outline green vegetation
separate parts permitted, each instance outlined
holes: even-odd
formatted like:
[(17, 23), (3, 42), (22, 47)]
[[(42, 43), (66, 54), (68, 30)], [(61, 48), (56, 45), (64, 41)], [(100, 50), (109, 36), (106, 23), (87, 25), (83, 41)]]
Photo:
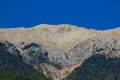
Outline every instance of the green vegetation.
[(104, 55), (96, 54), (98, 55), (94, 55), (89, 58), (86, 60), (85, 61), (82, 65), (74, 70), (65, 80), (120, 80), (120, 59), (118, 58), (106, 58), (105, 55)]
[(21, 54), (16, 50), (15, 49), (13, 45), (8, 46), (10, 45), (6, 46), (4, 43), (0, 43), (0, 80), (49, 80), (51, 79), (47, 79), (42, 73), (38, 72), (31, 66), (25, 63), (22, 59), (22, 57), (17, 55), (13, 54), (12, 50), (10, 51), (12, 52), (8, 51), (9, 47), (12, 47), (13, 51), (17, 54)]
[(0, 80), (50, 80), (48, 79), (42, 74), (38, 72), (31, 72), (17, 71), (4, 71), (0, 72)]

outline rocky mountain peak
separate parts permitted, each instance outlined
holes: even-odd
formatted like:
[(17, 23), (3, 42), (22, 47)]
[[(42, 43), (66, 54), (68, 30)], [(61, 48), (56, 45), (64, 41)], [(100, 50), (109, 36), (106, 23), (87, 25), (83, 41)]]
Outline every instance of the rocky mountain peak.
[(60, 80), (70, 74), (75, 68), (79, 66), (87, 59), (91, 56), (94, 55), (98, 54), (102, 54), (108, 57), (115, 58), (120, 58), (120, 28), (113, 29), (109, 30), (99, 31), (101, 30), (87, 29), (82, 27), (78, 27), (73, 25), (64, 24), (56, 25), (51, 25), (44, 24), (29, 28), (5, 29), (0, 29), (0, 51), (3, 48), (9, 52), (15, 55), (19, 53), (19, 54), (24, 62), (32, 66), (38, 71), (42, 72), (43, 73), (48, 77), (50, 77), (54, 80)]
[(57, 33), (61, 33), (70, 32), (74, 30), (79, 28), (79, 27), (71, 25), (65, 24), (55, 25), (41, 24), (42, 25), (37, 25), (37, 26), (30, 28), (32, 29), (36, 29), (47, 32), (51, 32), (56, 34)]

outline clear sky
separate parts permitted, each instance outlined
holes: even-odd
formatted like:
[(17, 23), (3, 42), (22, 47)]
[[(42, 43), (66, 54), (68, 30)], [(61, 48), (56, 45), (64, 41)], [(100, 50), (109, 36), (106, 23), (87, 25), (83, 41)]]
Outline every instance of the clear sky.
[(21, 27), (31, 27), (40, 24), (70, 24), (79, 26), (83, 26), (88, 28), (101, 29), (109, 29), (113, 28), (120, 27), (120, 0), (0, 0), (0, 27)]

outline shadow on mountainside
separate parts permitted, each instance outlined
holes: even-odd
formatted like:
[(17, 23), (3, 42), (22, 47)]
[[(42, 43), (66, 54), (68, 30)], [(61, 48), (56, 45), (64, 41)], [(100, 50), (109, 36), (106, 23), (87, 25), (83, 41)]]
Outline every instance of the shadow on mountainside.
[(14, 46), (9, 44), (10, 43), (6, 43), (0, 42), (0, 80), (48, 80), (43, 74), (38, 72), (31, 66), (27, 64), (23, 61), (21, 56), (17, 55), (19, 54), (19, 51), (16, 50)]
[[(21, 71), (19, 70), (30, 71), (34, 71), (35, 69), (31, 67), (31, 66), (27, 64), (23, 61), (21, 56), (15, 55), (18, 54), (20, 55), (19, 51), (15, 50), (15, 48), (14, 48), (10, 51), (9, 52), (10, 49), (8, 51), (8, 47), (9, 45), (6, 45), (5, 43), (1, 43), (0, 41), (0, 68), (1, 72), (3, 70), (14, 70)], [(14, 47), (15, 46), (11, 45), (10, 46), (9, 49), (10, 48)], [(15, 52), (15, 54), (12, 53)]]
[(79, 67), (74, 70), (65, 80), (120, 80), (120, 59), (118, 58), (107, 58), (105, 55), (97, 54), (95, 55), (94, 55), (85, 60), (83, 64)]

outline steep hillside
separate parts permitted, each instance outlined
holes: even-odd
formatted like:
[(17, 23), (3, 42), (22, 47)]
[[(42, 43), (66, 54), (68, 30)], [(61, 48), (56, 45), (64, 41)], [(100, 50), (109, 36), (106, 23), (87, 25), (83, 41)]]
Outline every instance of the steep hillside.
[(18, 50), (17, 50), (15, 46), (10, 43), (6, 41), (5, 42), (1, 41), (3, 42), (0, 42), (0, 80), (48, 80), (42, 73), (38, 73), (33, 67), (27, 64), (22, 60), (22, 56), (20, 56), (20, 54)]
[(120, 38), (114, 38), (110, 39), (106, 38), (108, 39), (90, 39), (84, 42), (83, 43), (76, 46), (75, 47), (72, 53), (74, 53), (74, 56), (70, 58), (76, 59), (76, 61), (83, 61), (83, 63), (78, 67), (74, 70), (72, 72), (68, 77), (63, 80), (118, 80), (120, 79), (119, 75), (120, 77), (120, 68), (119, 70), (120, 62)]
[[(0, 60), (4, 59), (6, 64), (7, 63), (7, 59), (9, 61), (8, 65), (13, 66), (9, 69), (12, 70), (12, 67), (17, 70), (19, 70), (15, 68), (17, 68), (21, 69), (24, 65), (20, 66), (20, 68), (14, 66), (18, 66), (20, 64), (25, 64), (25, 66), (27, 66), (31, 67), (31, 69), (35, 69), (36, 71), (41, 72), (47, 77), (49, 77), (53, 79), (54, 80), (60, 80), (70, 75), (70, 78), (73, 73), (76, 75), (77, 71), (76, 70), (74, 71), (75, 67), (78, 71), (77, 67), (81, 67), (86, 61), (88, 59), (95, 55), (103, 55), (107, 58), (113, 59), (116, 58), (120, 59), (120, 28), (113, 29), (109, 30), (99, 31), (101, 30), (88, 29), (81, 27), (76, 27), (78, 26), (64, 24), (58, 25), (51, 25), (43, 24), (30, 28), (26, 28), (6, 29), (0, 29), (0, 46), (1, 44), (0, 50), (6, 50), (2, 52), (6, 51), (11, 54), (5, 54), (11, 56), (11, 58), (14, 54), (15, 60), (14, 58), (6, 59), (2, 56), (6, 55), (2, 53), (1, 52), (1, 58)], [(7, 64), (4, 65), (3, 62), (0, 62), (0, 65), (4, 66)], [(105, 61), (106, 64), (105, 67), (109, 61)], [(29, 68), (26, 67), (25, 70), (29, 70)], [(0, 67), (4, 69), (6, 67)], [(78, 79), (77, 77), (74, 79)], [(106, 69), (104, 66), (103, 69), (104, 67), (106, 71)], [(69, 79), (69, 76), (68, 78), (65, 79)], [(117, 64), (116, 67), (118, 66)]]
[(83, 64), (77, 68), (65, 79), (63, 80), (120, 80), (120, 58), (107, 58), (105, 55), (101, 54), (98, 54), (94, 55), (85, 60)]

